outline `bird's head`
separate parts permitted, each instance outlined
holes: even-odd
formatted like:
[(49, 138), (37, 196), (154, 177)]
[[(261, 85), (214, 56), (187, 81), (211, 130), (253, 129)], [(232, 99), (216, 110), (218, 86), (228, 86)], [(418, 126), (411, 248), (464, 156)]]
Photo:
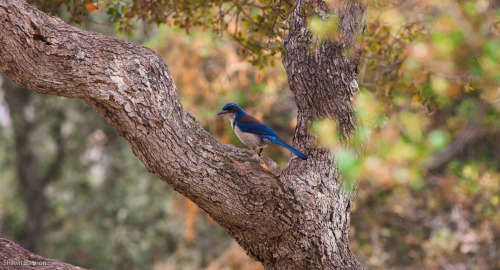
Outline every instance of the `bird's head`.
[(245, 114), (246, 114), (244, 110), (240, 108), (237, 104), (233, 103), (229, 103), (225, 105), (224, 105), (221, 111), (217, 113), (217, 115), (228, 114), (228, 116), (232, 118), (241, 116)]

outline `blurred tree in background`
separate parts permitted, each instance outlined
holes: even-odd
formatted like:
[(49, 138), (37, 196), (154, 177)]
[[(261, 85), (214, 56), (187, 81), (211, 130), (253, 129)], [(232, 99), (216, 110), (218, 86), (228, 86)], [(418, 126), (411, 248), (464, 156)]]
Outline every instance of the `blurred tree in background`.
[[(399, 268), (450, 269), (500, 269), (500, 112), (500, 5), (494, 1), (371, 1), (363, 41), (363, 55), (359, 83), (361, 91), (357, 101), (359, 119), (363, 124), (358, 130), (359, 143), (366, 148), (361, 156), (341, 146), (335, 122), (319, 121), (315, 127), (324, 145), (336, 149), (339, 167), (348, 181), (360, 181), (351, 222), (352, 248), (364, 266), (371, 269)], [(196, 207), (151, 177), (132, 154), (122, 139), (96, 114), (75, 100), (58, 102), (59, 98), (3, 91), (10, 110), (1, 131), (0, 153), (13, 153), (0, 157), (2, 173), (0, 209), (2, 234), (22, 243), (26, 240), (45, 243), (39, 253), (68, 262), (99, 269), (146, 268), (154, 263), (158, 268), (255, 269), (252, 260), (244, 260), (242, 251)], [(243, 146), (229, 130), (229, 124), (215, 116), (216, 110), (229, 101), (235, 101), (289, 139), (295, 126), (295, 108), (281, 65), (274, 66), (287, 30), (285, 22), (292, 1), (258, 1), (267, 9), (258, 9), (253, 1), (79, 1), (47, 1), (36, 2), (37, 7), (61, 16), (71, 22), (87, 25), (105, 16), (118, 32), (133, 35), (160, 54), (172, 69), (184, 71), (173, 75), (181, 94), (183, 104), (211, 134), (218, 136), (222, 142)], [(35, 218), (21, 202), (31, 199), (28, 192), (41, 196), (38, 224), (42, 239), (29, 238), (28, 218)], [(320, 38), (336, 38), (336, 20), (311, 18), (310, 25)], [(21, 171), (28, 170), (35, 182), (44, 184), (31, 192), (23, 184)], [(277, 147), (270, 147), (264, 153), (284, 164), (288, 153)], [(158, 28), (149, 25), (162, 23), (182, 29)], [(135, 243), (123, 243), (124, 235), (131, 236)], [(34, 122), (29, 117), (45, 117), (42, 123)], [(211, 13), (199, 13), (208, 7), (213, 8)], [(102, 235), (107, 235), (108, 242), (102, 242)], [(44, 183), (44, 175), (51, 175)]]
[(364, 44), (364, 53), (359, 83), (365, 90), (359, 100), (359, 112), (370, 138), (365, 155), (361, 160), (347, 164), (345, 168), (352, 168), (361, 179), (353, 222), (354, 250), (373, 268), (384, 268), (388, 265), (400, 266), (409, 265), (431, 269), (498, 269), (500, 265), (500, 218), (498, 214), (500, 210), (500, 112), (500, 34), (498, 26), (500, 21), (500, 5), (495, 1), (448, 1), (377, 1), (368, 14), (369, 23)]

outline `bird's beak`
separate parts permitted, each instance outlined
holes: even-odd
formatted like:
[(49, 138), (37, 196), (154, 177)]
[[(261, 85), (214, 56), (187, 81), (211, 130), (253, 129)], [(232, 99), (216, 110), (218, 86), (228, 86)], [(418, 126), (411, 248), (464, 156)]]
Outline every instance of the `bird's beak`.
[(228, 112), (225, 110), (222, 110), (216, 114), (219, 115), (225, 114)]

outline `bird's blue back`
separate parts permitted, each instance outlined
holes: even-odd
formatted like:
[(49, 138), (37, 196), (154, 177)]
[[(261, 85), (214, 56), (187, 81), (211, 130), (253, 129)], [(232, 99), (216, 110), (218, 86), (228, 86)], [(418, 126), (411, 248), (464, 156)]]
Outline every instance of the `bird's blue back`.
[(236, 125), (241, 131), (255, 134), (260, 135), (267, 135), (277, 137), (279, 137), (277, 133), (272, 129), (264, 124), (260, 123), (257, 119), (249, 115), (245, 114), (245, 115), (235, 119)]

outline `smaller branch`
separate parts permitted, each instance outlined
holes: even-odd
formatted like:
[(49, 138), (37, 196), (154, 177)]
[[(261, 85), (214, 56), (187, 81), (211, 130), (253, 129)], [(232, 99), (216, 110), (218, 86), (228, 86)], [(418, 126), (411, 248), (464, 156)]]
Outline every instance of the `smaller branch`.
[(40, 270), (59, 269), (84, 269), (84, 268), (65, 263), (52, 259), (43, 257), (36, 254), (32, 253), (18, 245), (18, 244), (4, 238), (0, 238), (0, 261), (2, 265), (6, 267), (5, 269), (36, 269)]
[(238, 32), (239, 22), (239, 16), (240, 12), (237, 11), (235, 17), (236, 15), (235, 24), (235, 30), (233, 36), (236, 36)]

